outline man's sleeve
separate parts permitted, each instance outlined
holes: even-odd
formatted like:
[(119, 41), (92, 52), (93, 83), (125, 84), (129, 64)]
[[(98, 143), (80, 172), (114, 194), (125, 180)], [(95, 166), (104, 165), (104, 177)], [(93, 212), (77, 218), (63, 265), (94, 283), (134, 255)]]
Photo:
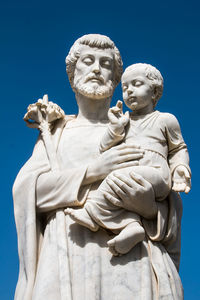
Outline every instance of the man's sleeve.
[(88, 167), (83, 167), (76, 169), (68, 169), (60, 171), (52, 171), (42, 174), (38, 178), (36, 188), (36, 197), (37, 199), (36, 204), (38, 212), (46, 212), (60, 208), (63, 208), (69, 206), (78, 206), (82, 205), (85, 201), (89, 188), (88, 186), (81, 186), (86, 173)]

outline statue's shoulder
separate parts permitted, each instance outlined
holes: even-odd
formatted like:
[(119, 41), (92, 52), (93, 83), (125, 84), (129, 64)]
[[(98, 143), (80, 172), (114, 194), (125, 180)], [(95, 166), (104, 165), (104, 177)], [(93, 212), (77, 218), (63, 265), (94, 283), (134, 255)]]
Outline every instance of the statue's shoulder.
[(172, 127), (176, 126), (175, 127), (179, 124), (177, 119), (173, 114), (165, 112), (159, 112), (159, 119), (163, 124), (164, 126), (168, 127)]
[(52, 135), (54, 136), (55, 135), (57, 131), (62, 130), (65, 126), (67, 122), (76, 118), (76, 115), (65, 115), (64, 118), (61, 118), (57, 120), (56, 121), (54, 124), (52, 131)]
[(77, 116), (78, 115), (65, 115), (65, 118), (64, 119), (66, 123), (71, 120), (75, 119)]

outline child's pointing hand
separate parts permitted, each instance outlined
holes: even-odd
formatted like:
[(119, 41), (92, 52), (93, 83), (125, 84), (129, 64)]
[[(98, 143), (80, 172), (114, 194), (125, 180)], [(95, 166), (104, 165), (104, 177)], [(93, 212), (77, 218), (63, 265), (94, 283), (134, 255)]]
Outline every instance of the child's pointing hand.
[(129, 114), (128, 110), (124, 115), (122, 109), (123, 106), (122, 101), (118, 100), (116, 106), (113, 107), (109, 109), (108, 113), (108, 117), (111, 124), (112, 130), (117, 134), (121, 134), (124, 130), (124, 129), (127, 124), (129, 120)]

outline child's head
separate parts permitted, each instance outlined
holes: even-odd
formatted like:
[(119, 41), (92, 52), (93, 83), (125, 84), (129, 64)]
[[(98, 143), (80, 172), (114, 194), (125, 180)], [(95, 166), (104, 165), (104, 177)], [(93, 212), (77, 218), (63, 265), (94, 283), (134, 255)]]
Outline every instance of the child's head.
[(137, 110), (142, 109), (148, 105), (154, 107), (156, 106), (158, 100), (161, 98), (163, 90), (163, 78), (160, 72), (154, 67), (148, 64), (141, 63), (137, 63), (130, 66), (126, 68), (122, 76), (122, 81), (123, 97), (124, 101), (129, 108), (133, 110)]

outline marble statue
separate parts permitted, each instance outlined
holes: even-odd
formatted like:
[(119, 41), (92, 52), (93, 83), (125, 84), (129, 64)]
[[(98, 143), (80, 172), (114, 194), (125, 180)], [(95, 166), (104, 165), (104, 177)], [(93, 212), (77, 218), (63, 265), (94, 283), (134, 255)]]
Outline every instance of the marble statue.
[[(122, 169), (117, 173), (115, 172), (106, 177), (97, 190), (96, 195), (80, 209), (68, 208), (64, 211), (80, 224), (94, 231), (99, 230), (99, 225), (114, 232), (121, 230), (120, 234), (108, 241), (109, 249), (115, 256), (127, 253), (138, 243), (144, 239), (145, 235), (145, 231), (142, 225), (140, 216), (121, 207), (119, 198), (118, 204), (110, 202), (113, 193), (112, 190), (113, 185), (109, 178), (113, 175), (126, 182), (126, 176), (130, 174), (137, 180), (137, 175), (141, 176), (145, 179), (152, 185), (155, 195), (155, 200), (151, 203), (153, 212), (156, 212), (156, 201), (162, 201), (167, 197), (171, 189), (171, 181), (175, 191), (184, 191), (188, 193), (190, 189), (190, 177), (189, 159), (186, 146), (182, 137), (179, 125), (176, 119), (173, 115), (165, 113), (161, 113), (155, 110), (156, 103), (162, 95), (163, 85), (163, 78), (159, 71), (151, 65), (143, 64), (136, 64), (127, 68), (122, 76), (122, 82), (124, 102), (132, 110), (129, 127), (125, 135), (125, 129), (129, 120), (127, 112), (123, 116), (122, 109), (122, 102), (118, 101), (116, 107), (110, 109), (108, 115), (110, 122), (107, 130), (100, 143), (100, 150), (104, 152), (121, 141), (125, 140), (127, 144), (134, 143), (140, 145), (144, 152), (143, 156), (139, 161), (139, 166), (128, 167)], [(143, 201), (148, 201), (144, 195)]]
[(48, 99), (47, 95), (30, 106), (24, 118), (28, 126), (39, 129), (40, 133), (32, 155), (20, 171), (15, 181), (13, 189), (15, 216), (17, 230), (20, 265), (19, 277), (15, 295), (16, 300), (42, 299), (55, 300), (80, 300), (108, 299), (119, 300), (142, 299), (183, 299), (182, 284), (178, 273), (180, 253), (180, 227), (182, 211), (182, 202), (177, 192), (190, 190), (190, 177), (189, 160), (186, 146), (183, 140), (177, 120), (173, 115), (161, 113), (153, 109), (162, 94), (163, 80), (160, 72), (150, 65), (138, 64), (128, 67), (122, 77), (123, 101), (133, 112), (122, 114), (122, 102), (118, 101), (115, 107), (109, 108), (114, 89), (121, 80), (122, 70), (122, 60), (118, 49), (108, 37), (96, 34), (88, 34), (76, 40), (66, 59), (66, 69), (78, 106), (78, 115), (65, 115), (63, 110)]

